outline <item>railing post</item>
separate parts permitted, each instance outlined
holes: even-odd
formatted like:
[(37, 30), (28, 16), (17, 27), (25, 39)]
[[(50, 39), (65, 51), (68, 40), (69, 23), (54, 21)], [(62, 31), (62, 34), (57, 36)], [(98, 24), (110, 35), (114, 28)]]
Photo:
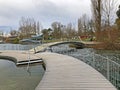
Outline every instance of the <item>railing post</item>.
[(108, 56), (107, 59), (107, 79), (110, 80), (110, 67), (109, 66), (110, 62)]
[(36, 53), (36, 49), (34, 45), (34, 53)]
[(28, 49), (28, 60), (27, 71), (29, 70), (30, 58), (30, 53)]
[(95, 53), (93, 51), (92, 57), (93, 55), (93, 60), (92, 65), (95, 69)]

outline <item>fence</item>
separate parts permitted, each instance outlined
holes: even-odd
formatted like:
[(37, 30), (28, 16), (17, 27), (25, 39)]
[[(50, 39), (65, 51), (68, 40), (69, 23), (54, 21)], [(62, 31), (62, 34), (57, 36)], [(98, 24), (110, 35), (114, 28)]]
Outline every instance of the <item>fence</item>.
[(62, 54), (64, 54), (72, 56), (79, 59), (88, 64), (94, 68), (106, 77), (118, 90), (120, 90), (120, 64), (116, 62), (116, 61), (120, 60), (116, 57), (111, 57), (114, 58), (114, 61), (111, 59), (107, 57), (97, 54), (96, 54), (92, 52), (88, 52), (87, 54), (82, 52), (82, 55), (81, 52), (79, 50), (75, 49), (71, 49), (65, 46), (64, 47), (64, 48), (59, 47), (55, 46), (56, 47), (52, 47), (52, 51), (55, 52)]
[[(107, 57), (104, 57), (98, 54), (92, 53), (93, 54), (86, 55), (82, 55), (78, 54), (84, 58), (81, 58), (84, 62), (88, 64), (94, 68), (102, 74), (115, 86), (116, 86), (116, 88), (120, 89), (120, 64), (119, 64), (112, 60)], [(86, 57), (91, 57), (91, 59), (89, 58), (89, 60), (85, 58), (88, 58)]]
[[(69, 55), (79, 59), (88, 64), (94, 68), (102, 74), (115, 86), (120, 90), (120, 64), (117, 62), (119, 62), (119, 58), (115, 57), (113, 57), (109, 58), (98, 54), (96, 54), (92, 52), (86, 51), (85, 54), (82, 50), (78, 50), (73, 48), (69, 48), (68, 44), (64, 45), (66, 44), (62, 45), (51, 47), (50, 52), (52, 49), (52, 51), (57, 53)], [(0, 44), (0, 50), (28, 50), (36, 46), (33, 45), (28, 45), (12, 44)], [(114, 58), (114, 62), (113, 60)]]
[(0, 50), (28, 50), (33, 48), (38, 45), (27, 45), (15, 44), (0, 44)]

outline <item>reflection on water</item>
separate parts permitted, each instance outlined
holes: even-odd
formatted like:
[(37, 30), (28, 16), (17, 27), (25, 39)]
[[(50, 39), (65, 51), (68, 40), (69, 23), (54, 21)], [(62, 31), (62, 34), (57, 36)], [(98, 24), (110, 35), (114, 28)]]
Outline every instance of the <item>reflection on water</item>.
[(35, 88), (39, 83), (44, 73), (44, 69), (43, 69), (42, 65), (39, 64), (32, 66), (31, 65), (28, 72), (26, 66), (20, 67), (16, 67), (15, 63), (7, 60), (2, 60), (1, 58), (0, 63), (0, 90), (35, 90)]

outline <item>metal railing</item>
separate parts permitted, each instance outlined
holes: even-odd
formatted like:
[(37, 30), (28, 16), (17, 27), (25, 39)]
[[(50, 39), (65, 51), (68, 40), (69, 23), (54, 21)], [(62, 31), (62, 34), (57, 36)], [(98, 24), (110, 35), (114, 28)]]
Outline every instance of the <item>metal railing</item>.
[(86, 53), (82, 53), (82, 55), (80, 51), (77, 51), (77, 49), (71, 49), (67, 47), (61, 48), (55, 47), (51, 49), (53, 50), (52, 51), (57, 53), (64, 54), (71, 56), (72, 56), (79, 59), (88, 64), (94, 68), (98, 71), (110, 81), (118, 90), (120, 90), (120, 64), (115, 61), (117, 61), (120, 59), (116, 57), (112, 57), (115, 59), (113, 60), (107, 57), (97, 54), (96, 54), (93, 52), (87, 52), (87, 55)]
[[(78, 59), (80, 59), (94, 68), (106, 77), (118, 90), (120, 90), (120, 64), (112, 60), (107, 57), (102, 56), (98, 54), (92, 53), (91, 54), (85, 55), (79, 54), (80, 58)], [(116, 59), (118, 59), (117, 57)]]
[[(27, 45), (15, 44), (0, 44), (0, 50), (27, 50), (31, 49), (35, 47), (35, 45)], [(36, 46), (37, 46), (37, 45), (36, 44)]]

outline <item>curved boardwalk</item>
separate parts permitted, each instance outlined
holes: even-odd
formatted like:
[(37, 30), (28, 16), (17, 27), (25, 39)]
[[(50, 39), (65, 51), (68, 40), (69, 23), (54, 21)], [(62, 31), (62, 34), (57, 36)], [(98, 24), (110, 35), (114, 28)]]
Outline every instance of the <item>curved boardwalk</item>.
[(79, 42), (75, 41), (77, 42), (74, 42), (70, 41), (72, 42), (68, 41), (63, 41), (59, 42), (55, 42), (43, 44), (34, 48), (29, 51), (32, 52), (38, 52), (42, 51), (41, 52), (46, 50), (44, 49), (47, 49), (49, 47), (61, 44), (62, 44), (72, 43), (70, 44), (74, 43), (72, 44), (76, 43), (80, 45), (81, 43), (81, 46), (85, 44), (81, 42)]
[(50, 53), (46, 52), (44, 53), (40, 53), (36, 54), (36, 55), (45, 60), (46, 66), (46, 70), (45, 75), (44, 75), (42, 80), (36, 88), (36, 90), (116, 90), (115, 88), (107, 79), (94, 69), (88, 65), (72, 57), (58, 54), (54, 53)]
[[(4, 51), (0, 51), (0, 58), (4, 58), (3, 57), (5, 58), (6, 56), (6, 60), (8, 58), (9, 60), (9, 56), (10, 57), (14, 58), (15, 63), (16, 62), (20, 61), (24, 61), (28, 60), (28, 53), (30, 52), (22, 51), (18, 51), (12, 50), (14, 51), (10, 50), (6, 50)], [(30, 53), (30, 59), (40, 59), (40, 58), (36, 56), (32, 53)]]

